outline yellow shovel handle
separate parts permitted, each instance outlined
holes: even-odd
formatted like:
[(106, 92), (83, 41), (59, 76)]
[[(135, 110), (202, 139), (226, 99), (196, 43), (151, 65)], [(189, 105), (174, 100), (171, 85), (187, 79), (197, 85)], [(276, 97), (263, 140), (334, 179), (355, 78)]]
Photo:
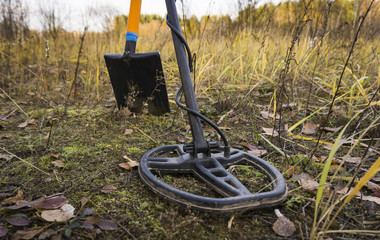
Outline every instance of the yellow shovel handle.
[(142, 0), (131, 0), (129, 15), (128, 17), (127, 32), (132, 32), (138, 35), (138, 31), (139, 27), (140, 18), (141, 4)]

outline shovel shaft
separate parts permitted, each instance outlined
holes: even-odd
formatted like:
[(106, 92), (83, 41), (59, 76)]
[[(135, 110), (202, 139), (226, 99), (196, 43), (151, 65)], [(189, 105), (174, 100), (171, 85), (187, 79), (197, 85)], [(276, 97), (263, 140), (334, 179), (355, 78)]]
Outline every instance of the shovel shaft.
[(136, 34), (137, 36), (138, 34), (140, 20), (141, 2), (141, 0), (131, 0), (129, 15), (128, 17), (127, 32), (131, 32)]
[(130, 9), (128, 19), (127, 28), (126, 41), (125, 48), (125, 52), (129, 52), (134, 53), (135, 51), (138, 34), (140, 19), (141, 4), (141, 0), (131, 0)]
[[(172, 31), (172, 36), (173, 40), (179, 69), (181, 80), (183, 86), (186, 106), (194, 110), (194, 111), (198, 111), (196, 99), (189, 66), (185, 50), (183, 44), (176, 34)], [(205, 140), (203, 134), (201, 123), (199, 118), (193, 114), (189, 114), (189, 119), (194, 142), (198, 144), (204, 144)], [(180, 26), (178, 16), (174, 0), (166, 0), (166, 4), (168, 13), (168, 17), (173, 26), (181, 33)]]

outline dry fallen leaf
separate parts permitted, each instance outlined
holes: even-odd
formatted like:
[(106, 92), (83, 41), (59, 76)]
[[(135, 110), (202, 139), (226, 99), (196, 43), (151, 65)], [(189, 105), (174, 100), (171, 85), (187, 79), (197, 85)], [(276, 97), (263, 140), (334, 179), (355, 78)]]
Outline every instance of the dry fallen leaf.
[(0, 238), (1, 238), (5, 236), (6, 236), (7, 232), (8, 232), (8, 228), (4, 226), (0, 226)]
[(285, 175), (290, 176), (291, 176), (295, 173), (296, 169), (295, 166), (289, 166), (291, 167), (287, 168), (287, 171), (286, 169)]
[(290, 103), (288, 104), (282, 104), (282, 108), (292, 108), (298, 105), (295, 103)]
[(14, 197), (8, 198), (2, 201), (1, 204), (3, 205), (7, 205), (14, 204), (21, 200), (23, 200), (23, 192), (20, 190), (18, 190), (18, 192), (16, 196)]
[[(300, 180), (300, 184), (305, 191), (313, 194), (316, 194), (318, 190), (319, 184), (319, 183), (313, 180), (307, 179), (309, 180)], [(325, 190), (326, 192), (326, 189)]]
[(263, 131), (264, 129), (265, 134), (275, 137), (278, 136), (278, 132), (272, 128), (266, 128), (262, 127)]
[(81, 209), (87, 204), (91, 197), (92, 196), (86, 196), (88, 197), (83, 197), (81, 200)]
[(25, 121), (25, 122), (18, 125), (19, 128), (24, 128), (30, 124), (34, 124), (35, 120), (36, 119), (29, 119)]
[[(344, 195), (353, 191), (353, 189), (352, 187), (348, 193), (348, 187), (347, 187), (343, 185), (338, 185), (334, 187), (335, 192), (339, 194), (343, 194)], [(354, 195), (358, 198), (362, 197), (363, 196), (361, 192), (359, 191)]]
[(128, 156), (123, 156), (124, 160), (125, 159), (129, 161), (125, 163), (120, 163), (119, 165), (120, 167), (125, 169), (128, 170), (134, 167), (135, 167), (139, 166), (139, 162), (131, 160)]
[[(267, 111), (262, 111), (260, 112), (263, 118), (264, 117), (266, 119), (268, 119), (273, 120), (274, 118), (274, 114), (270, 113)], [(277, 113), (276, 118), (277, 119), (281, 118), (280, 117)]]
[(380, 205), (380, 199), (379, 197), (367, 196), (363, 196), (360, 198), (361, 197), (356, 197), (365, 201), (370, 201), (375, 203), (379, 205)]
[(15, 215), (7, 216), (5, 219), (8, 223), (14, 226), (28, 226), (30, 222), (27, 216), (28, 215), (22, 214), (13, 214)]
[(235, 217), (235, 215), (232, 215), (232, 216), (228, 222), (228, 226), (227, 224), (228, 230), (230, 230), (232, 229), (232, 224)]
[(52, 164), (55, 168), (56, 167), (60, 168), (65, 167), (66, 164), (65, 163), (63, 160), (55, 160), (57, 161), (53, 161)]
[(314, 179), (313, 176), (309, 175), (311, 174), (305, 173), (299, 173), (301, 174), (296, 174), (292, 176), (291, 181), (295, 182), (296, 180), (300, 185), (300, 181), (301, 179), (304, 180), (310, 180)]
[(9, 161), (13, 159), (14, 155), (4, 154), (0, 153), (0, 160), (3, 159), (6, 161)]
[(380, 177), (375, 177), (371, 178), (372, 181), (376, 182), (380, 182)]
[(185, 143), (185, 139), (182, 135), (178, 135), (177, 140), (179, 143)]
[(242, 142), (238, 144), (242, 146), (243, 146), (249, 149), (250, 150), (258, 150), (258, 147), (257, 147), (246, 142)]
[(290, 237), (296, 230), (294, 223), (284, 216), (282, 215), (278, 209), (275, 209), (275, 212), (278, 218), (276, 222), (275, 222), (273, 226), (273, 230), (279, 235), (285, 237)]
[(124, 134), (125, 135), (129, 135), (133, 133), (133, 130), (131, 129), (125, 129)]
[(321, 130), (331, 132), (336, 132), (340, 130), (343, 126), (338, 127), (334, 128), (328, 127), (321, 128)]
[(307, 134), (313, 134), (317, 133), (319, 125), (320, 124), (305, 123), (307, 124), (304, 124), (302, 131), (302, 133)]
[(74, 215), (75, 208), (70, 204), (65, 204), (61, 207), (61, 211), (62, 210), (67, 213), (69, 213), (73, 215)]
[(38, 239), (40, 240), (47, 239), (51, 239), (52, 236), (57, 234), (59, 231), (51, 229), (49, 229), (39, 235)]
[(96, 224), (100, 229), (109, 231), (113, 230), (117, 230), (118, 229), (118, 225), (115, 221), (107, 219), (100, 219)]
[(60, 157), (61, 153), (55, 153), (55, 154), (51, 152), (50, 151), (49, 156), (50, 156), (57, 159)]
[(367, 183), (368, 188), (374, 192), (380, 192), (380, 186), (377, 184), (373, 182), (369, 181)]
[(268, 153), (267, 152), (266, 150), (262, 150), (256, 149), (258, 150), (252, 150), (248, 151), (248, 153), (253, 155), (257, 157), (260, 157)]
[(327, 144), (326, 144), (322, 147), (325, 149), (331, 151), (333, 147), (333, 145)]
[(88, 217), (85, 222), (93, 225), (97, 224), (100, 220), (100, 217), (98, 215), (95, 215)]
[(64, 197), (57, 197), (55, 198), (45, 199), (42, 201), (41, 201), (34, 205), (35, 208), (40, 209), (56, 209), (61, 207), (67, 203), (67, 199)]
[(11, 134), (2, 134), (4, 135), (0, 135), (0, 140), (3, 139), (9, 139), (14, 136)]
[(16, 240), (27, 240), (32, 239), (42, 231), (41, 229), (36, 229), (34, 230), (19, 230), (14, 234), (13, 239)]
[(76, 216), (68, 212), (66, 212), (61, 209), (56, 209), (58, 210), (48, 210), (42, 211), (41, 215), (42, 216), (40, 217), (49, 222), (65, 222), (74, 217)]
[(117, 188), (117, 187), (111, 185), (108, 185), (104, 186), (101, 190), (101, 192), (106, 193), (110, 193), (118, 189)]

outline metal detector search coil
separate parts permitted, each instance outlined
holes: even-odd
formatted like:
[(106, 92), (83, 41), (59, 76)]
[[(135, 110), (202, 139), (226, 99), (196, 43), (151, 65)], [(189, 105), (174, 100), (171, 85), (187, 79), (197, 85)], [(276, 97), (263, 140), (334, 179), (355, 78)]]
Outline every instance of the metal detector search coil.
[[(287, 195), (287, 189), (285, 180), (279, 171), (267, 162), (259, 158), (235, 149), (231, 149), (231, 157), (225, 158), (223, 153), (213, 154), (209, 157), (200, 154), (197, 158), (193, 158), (190, 154), (183, 152), (183, 145), (170, 145), (156, 148), (146, 153), (141, 160), (139, 170), (139, 174), (142, 180), (149, 188), (162, 197), (178, 204), (199, 210), (211, 212), (229, 212), (247, 210), (274, 206), (283, 202)], [(212, 189), (221, 194), (225, 198), (216, 198), (204, 197), (190, 193), (177, 189), (158, 179), (154, 173), (188, 174), (192, 174), (209, 185)], [(252, 193), (236, 178), (226, 169), (229, 167), (245, 161), (248, 162), (263, 172), (271, 179), (271, 183), (274, 187), (272, 191), (257, 193)], [(177, 157), (159, 157), (159, 155), (168, 152), (176, 152), (180, 155)]]

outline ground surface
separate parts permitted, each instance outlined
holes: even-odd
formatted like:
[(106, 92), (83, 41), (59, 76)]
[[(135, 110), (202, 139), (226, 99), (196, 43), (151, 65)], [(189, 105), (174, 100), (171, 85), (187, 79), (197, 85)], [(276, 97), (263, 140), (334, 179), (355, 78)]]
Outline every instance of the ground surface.
[[(8, 227), (7, 238), (11, 239), (17, 231), (34, 229), (44, 227), (41, 232), (51, 231), (52, 239), (67, 236), (76, 239), (94, 238), (101, 239), (273, 239), (297, 239), (308, 238), (308, 232), (311, 228), (314, 211), (313, 204), (315, 195), (299, 189), (297, 181), (291, 178), (298, 173), (307, 171), (312, 175), (317, 176), (318, 165), (309, 168), (305, 167), (286, 173), (292, 164), (256, 134), (263, 127), (271, 127), (271, 122), (260, 114), (264, 107), (259, 105), (260, 97), (256, 95), (247, 98), (234, 108), (232, 112), (220, 122), (230, 142), (233, 146), (247, 151), (254, 146), (267, 151), (263, 158), (273, 164), (285, 175), (291, 191), (286, 203), (279, 206), (280, 211), (294, 223), (297, 230), (290, 238), (282, 238), (273, 231), (272, 227), (277, 218), (273, 208), (236, 213), (220, 214), (205, 213), (180, 207), (158, 197), (144, 185), (139, 178), (137, 168), (126, 170), (120, 167), (120, 163), (129, 162), (122, 156), (126, 156), (138, 162), (144, 153), (157, 146), (178, 144), (191, 139), (186, 114), (172, 103), (170, 115), (157, 117), (146, 114), (131, 114), (124, 110), (118, 111), (114, 109), (114, 102), (96, 102), (70, 106), (64, 116), (62, 106), (54, 107), (34, 96), (28, 96), (17, 106), (4, 96), (0, 114), (8, 117), (1, 124), (1, 146), (4, 156), (16, 155), (9, 159), (1, 159), (0, 181), (3, 200), (15, 195), (20, 190), (23, 194), (22, 200), (30, 201), (43, 197), (64, 196), (75, 209), (76, 221), (66, 221), (62, 223), (47, 223), (41, 216), (42, 210), (31, 207), (14, 210), (1, 209), (0, 225)], [(378, 206), (374, 204), (370, 213), (358, 200), (354, 200), (355, 207), (338, 218), (335, 229), (344, 226), (349, 229), (358, 227), (360, 221), (364, 219), (378, 221)], [(199, 99), (201, 111), (216, 122), (233, 107), (232, 103), (240, 102), (238, 98), (216, 103), (206, 98)], [(236, 168), (235, 172), (243, 182), (252, 185), (253, 191), (259, 189), (266, 184), (261, 173), (249, 169), (243, 170)], [(178, 180), (172, 176), (163, 176), (163, 180), (196, 193), (205, 192), (206, 186), (196, 187), (196, 180), (187, 177)], [(83, 223), (95, 216), (117, 223), (116, 230), (105, 230), (94, 223), (95, 229), (83, 229)], [(13, 226), (6, 221), (7, 217), (21, 213), (31, 221), (24, 227)], [(218, 140), (214, 131), (205, 125), (205, 136), (209, 139)], [(87, 216), (83, 213), (85, 209), (91, 209), (95, 212)], [(359, 225), (363, 228), (373, 229), (374, 225)], [(2, 206), (18, 205), (16, 201)], [(103, 190), (105, 186), (112, 186), (110, 191)], [(355, 235), (347, 235), (345, 239), (353, 238)], [(287, 110), (285, 114), (291, 115), (293, 111)]]

